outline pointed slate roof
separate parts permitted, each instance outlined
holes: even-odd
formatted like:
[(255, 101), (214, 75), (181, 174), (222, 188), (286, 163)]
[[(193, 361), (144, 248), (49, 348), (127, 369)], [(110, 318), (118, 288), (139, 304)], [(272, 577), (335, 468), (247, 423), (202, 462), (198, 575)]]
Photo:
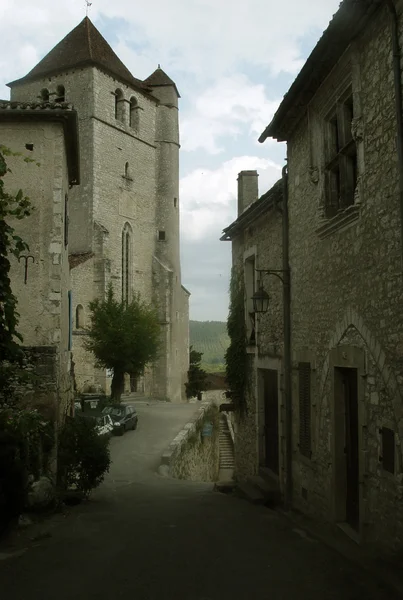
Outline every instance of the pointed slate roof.
[(36, 79), (70, 69), (90, 65), (97, 66), (126, 83), (134, 87), (149, 93), (149, 88), (140, 80), (135, 78), (125, 66), (87, 16), (72, 30), (23, 78), (10, 82), (9, 86), (22, 82)]
[(178, 98), (180, 95), (176, 85), (174, 81), (162, 70), (160, 66), (148, 77), (144, 80), (144, 84), (152, 87), (165, 86), (173, 86), (177, 92)]

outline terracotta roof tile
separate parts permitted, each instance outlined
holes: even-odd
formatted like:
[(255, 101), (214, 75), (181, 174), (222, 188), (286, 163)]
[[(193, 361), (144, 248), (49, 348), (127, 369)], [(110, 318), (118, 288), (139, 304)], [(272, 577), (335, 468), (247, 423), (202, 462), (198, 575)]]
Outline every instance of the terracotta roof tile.
[(24, 77), (7, 84), (11, 86), (16, 83), (41, 78), (46, 75), (74, 68), (90, 65), (98, 66), (125, 82), (134, 87), (149, 91), (148, 86), (138, 79), (134, 78), (100, 33), (88, 18), (86, 17), (70, 32)]
[(145, 79), (143, 83), (151, 87), (156, 86), (154, 87), (163, 86), (171, 86), (175, 87), (177, 93), (180, 98), (180, 94), (174, 81), (162, 70), (160, 66), (159, 66), (150, 76)]

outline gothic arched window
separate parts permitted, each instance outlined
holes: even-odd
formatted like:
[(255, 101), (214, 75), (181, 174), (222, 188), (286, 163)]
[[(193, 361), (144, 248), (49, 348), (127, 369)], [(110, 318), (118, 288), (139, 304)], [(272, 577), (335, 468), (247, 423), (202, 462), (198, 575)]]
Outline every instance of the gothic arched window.
[(122, 91), (120, 89), (116, 89), (115, 92), (115, 119), (120, 121), (123, 122), (124, 120), (124, 99)]
[(137, 100), (135, 97), (131, 97), (130, 102), (130, 127), (137, 131), (138, 131), (139, 127), (139, 108)]
[(132, 270), (132, 227), (126, 222), (122, 232), (122, 301), (126, 303), (130, 303), (131, 297), (132, 279), (133, 275)]
[(76, 308), (76, 329), (80, 329), (84, 328), (85, 325), (84, 320), (84, 310), (82, 305), (78, 304)]

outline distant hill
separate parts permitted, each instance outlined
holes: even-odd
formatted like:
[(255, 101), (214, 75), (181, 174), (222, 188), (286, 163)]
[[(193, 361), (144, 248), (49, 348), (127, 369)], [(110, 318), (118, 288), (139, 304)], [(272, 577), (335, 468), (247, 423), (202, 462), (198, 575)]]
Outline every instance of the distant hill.
[(202, 362), (202, 366), (206, 371), (215, 372), (225, 370), (224, 356), (229, 344), (229, 339), (225, 322), (215, 321), (189, 321), (190, 335), (190, 344), (194, 350), (203, 353)]

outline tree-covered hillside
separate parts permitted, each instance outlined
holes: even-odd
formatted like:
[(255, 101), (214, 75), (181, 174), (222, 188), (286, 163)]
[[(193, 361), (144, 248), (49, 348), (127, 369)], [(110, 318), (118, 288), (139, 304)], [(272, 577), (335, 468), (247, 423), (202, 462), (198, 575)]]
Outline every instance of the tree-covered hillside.
[(225, 371), (224, 355), (229, 344), (229, 340), (225, 322), (215, 321), (190, 321), (190, 343), (196, 351), (203, 353), (202, 360), (202, 367), (207, 371)]

